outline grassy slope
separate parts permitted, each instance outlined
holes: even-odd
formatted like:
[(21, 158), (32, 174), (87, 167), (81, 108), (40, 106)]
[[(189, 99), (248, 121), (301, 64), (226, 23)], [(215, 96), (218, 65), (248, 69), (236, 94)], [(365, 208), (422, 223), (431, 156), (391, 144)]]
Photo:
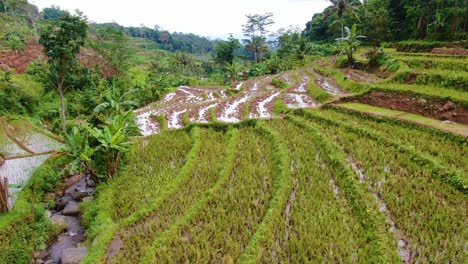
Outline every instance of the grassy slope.
[(338, 104), (339, 107), (371, 114), (398, 119), (415, 123), (424, 126), (436, 128), (441, 130), (450, 132), (468, 137), (468, 126), (461, 124), (447, 124), (442, 121), (430, 118), (415, 114), (394, 110), (357, 103), (344, 103), (342, 104)]
[[(358, 134), (356, 130), (350, 130), (341, 125), (314, 119), (312, 123), (319, 124), (323, 133), (341, 145), (343, 149), (347, 154), (350, 160), (359, 161), (359, 165), (365, 175), (364, 181), (369, 183), (371, 190), (386, 203), (386, 210), (396, 224), (411, 241), (415, 261), (425, 262), (429, 261), (444, 262), (463, 262), (466, 258), (463, 252), (464, 244), (464, 237), (468, 234), (463, 226), (466, 219), (465, 211), (466, 207), (466, 197), (450, 186), (433, 177), (431, 171), (413, 161), (410, 156), (403, 154), (396, 155), (399, 151), (396, 146), (392, 147), (388, 146), (381, 141), (368, 138)], [(446, 241), (451, 241), (447, 245)]]

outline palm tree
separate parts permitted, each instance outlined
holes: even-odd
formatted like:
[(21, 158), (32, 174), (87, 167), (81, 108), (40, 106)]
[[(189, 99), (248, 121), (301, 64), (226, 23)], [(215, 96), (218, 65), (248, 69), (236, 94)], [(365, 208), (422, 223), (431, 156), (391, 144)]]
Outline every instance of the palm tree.
[(330, 13), (336, 13), (340, 19), (341, 23), (341, 38), (344, 38), (344, 23), (343, 14), (348, 13), (355, 17), (359, 20), (359, 18), (356, 13), (358, 9), (357, 5), (359, 5), (359, 3), (354, 0), (329, 0), (333, 5), (334, 6), (330, 9)]

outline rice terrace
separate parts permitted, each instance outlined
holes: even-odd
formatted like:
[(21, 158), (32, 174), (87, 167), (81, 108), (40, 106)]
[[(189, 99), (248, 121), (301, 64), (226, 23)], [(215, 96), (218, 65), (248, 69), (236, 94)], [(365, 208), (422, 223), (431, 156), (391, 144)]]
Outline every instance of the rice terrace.
[(215, 40), (190, 33), (170, 32), (161, 28), (122, 26), (116, 23), (98, 23), (54, 5), (40, 9), (27, 1), (0, 1), (0, 263), (72, 264), (77, 263), (468, 263), (468, 47), (466, 22), (467, 2), (443, 0), (419, 1), (324, 1), (322, 9), (310, 13), (305, 29), (280, 29), (271, 36), (276, 13), (242, 15), (242, 42), (231, 34), (229, 38)]

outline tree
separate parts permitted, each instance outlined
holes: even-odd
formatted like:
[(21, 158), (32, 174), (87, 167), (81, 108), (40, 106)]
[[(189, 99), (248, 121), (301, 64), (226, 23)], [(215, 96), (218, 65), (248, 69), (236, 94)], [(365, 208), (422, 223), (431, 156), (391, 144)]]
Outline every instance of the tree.
[(231, 35), (228, 39), (228, 41), (222, 41), (218, 42), (215, 48), (215, 55), (214, 53), (215, 61), (220, 64), (224, 64), (227, 63), (232, 64), (233, 60), (234, 60), (235, 54), (236, 49), (240, 48), (241, 46), (238, 40), (236, 39)]
[(347, 35), (346, 37), (337, 39), (337, 41), (344, 44), (344, 49), (346, 53), (348, 60), (349, 64), (354, 62), (353, 54), (355, 50), (356, 52), (358, 45), (359, 47), (360, 43), (359, 39), (361, 38), (365, 38), (365, 36), (358, 36), (356, 33), (357, 29), (357, 25), (355, 23), (350, 30), (347, 26), (345, 29)]
[(392, 22), (393, 22), (388, 11), (388, 4), (381, 4), (386, 1), (376, 0), (372, 1), (367, 1), (364, 7), (365, 7), (362, 23), (364, 33), (369, 39), (373, 47), (376, 48), (380, 46), (383, 41), (389, 41), (391, 34)]
[(254, 59), (257, 64), (259, 59), (266, 49), (266, 35), (268, 31), (268, 27), (275, 23), (271, 18), (273, 17), (273, 13), (267, 13), (265, 14), (261, 14), (247, 15), (247, 23), (243, 25), (243, 35), (250, 38), (244, 40), (244, 44), (246, 44), (246, 48), (254, 54)]
[(62, 132), (66, 133), (66, 110), (64, 93), (69, 87), (64, 87), (65, 79), (74, 72), (75, 72), (78, 67), (76, 55), (80, 52), (80, 48), (84, 45), (87, 34), (87, 22), (79, 15), (73, 15), (65, 14), (59, 19), (54, 21), (41, 32), (39, 43), (43, 45), (45, 53), (48, 58), (49, 72), (49, 78), (55, 85), (61, 101)]
[(356, 13), (358, 9), (359, 1), (353, 0), (329, 0), (333, 5), (333, 6), (330, 10), (331, 13), (336, 13), (338, 16), (341, 22), (341, 38), (344, 38), (344, 19), (343, 17), (345, 13), (348, 13), (355, 17), (359, 20), (357, 13)]
[(57, 20), (66, 15), (68, 15), (70, 14), (66, 11), (60, 9), (60, 7), (52, 5), (51, 7), (45, 8), (41, 12), (43, 19), (48, 20)]
[(129, 69), (132, 64), (132, 59), (134, 56), (134, 50), (129, 47), (128, 41), (129, 39), (127, 35), (120, 29), (115, 28), (111, 26), (106, 26), (106, 27), (98, 29), (97, 40), (96, 42), (92, 44), (92, 47), (109, 62), (110, 70), (111, 75), (121, 76), (125, 74)]
[(242, 65), (238, 62), (235, 60), (234, 59), (231, 63), (227, 63), (226, 61), (225, 65), (223, 69), (227, 78), (230, 80), (228, 81), (234, 82), (237, 80), (238, 76), (242, 69)]

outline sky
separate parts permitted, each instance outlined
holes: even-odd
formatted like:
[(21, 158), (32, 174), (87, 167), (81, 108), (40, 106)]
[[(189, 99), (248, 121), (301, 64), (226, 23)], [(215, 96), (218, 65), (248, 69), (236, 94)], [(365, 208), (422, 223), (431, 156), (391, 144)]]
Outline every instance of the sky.
[(119, 0), (28, 0), (41, 9), (55, 5), (74, 13), (77, 8), (84, 13), (88, 20), (100, 23), (109, 22), (116, 22), (125, 26), (138, 26), (142, 24), (151, 28), (157, 25), (171, 32), (193, 33), (212, 38), (226, 38), (231, 32), (236, 36), (242, 36), (242, 26), (246, 21), (246, 15), (250, 14), (272, 12), (275, 23), (270, 29), (274, 31), (291, 26), (298, 26), (301, 30), (315, 13), (322, 12), (324, 8), (331, 4), (326, 0), (133, 0), (129, 1)]

